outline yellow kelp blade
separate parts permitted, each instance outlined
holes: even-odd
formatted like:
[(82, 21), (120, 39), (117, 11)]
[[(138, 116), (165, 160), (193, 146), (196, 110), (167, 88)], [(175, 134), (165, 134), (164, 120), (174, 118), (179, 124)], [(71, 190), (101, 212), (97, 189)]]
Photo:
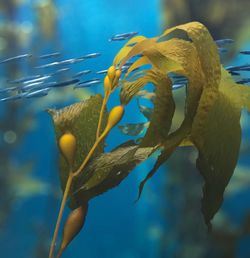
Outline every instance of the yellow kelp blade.
[(157, 70), (153, 70), (152, 72), (147, 74), (146, 76), (150, 82), (151, 82), (155, 85), (156, 91), (155, 90), (156, 96), (154, 102), (154, 108), (152, 118), (151, 118), (149, 127), (145, 135), (142, 140), (141, 146), (145, 147), (154, 146), (163, 142), (167, 139), (170, 128), (172, 123), (172, 119), (174, 114), (175, 109), (175, 105), (172, 93), (172, 84), (169, 78), (163, 73)]
[(140, 78), (136, 80), (131, 82), (125, 81), (122, 86), (122, 88), (120, 94), (120, 100), (123, 105), (127, 105), (132, 98), (138, 93), (138, 91), (148, 83), (148, 80), (143, 77)]
[(149, 64), (150, 62), (150, 60), (145, 56), (142, 57), (137, 60), (130, 66), (125, 75), (125, 78), (133, 71), (137, 68), (138, 68), (146, 64)]
[(120, 68), (131, 58), (142, 53), (144, 50), (153, 46), (156, 44), (156, 39), (154, 38), (149, 38), (151, 39), (146, 39), (138, 43), (130, 49), (126, 55), (124, 55), (119, 65), (119, 69)]
[(127, 42), (124, 46), (118, 53), (115, 57), (113, 61), (114, 66), (115, 65), (118, 65), (125, 56), (129, 53), (132, 48), (132, 47), (128, 45), (132, 44), (137, 43), (142, 41), (146, 39), (146, 37), (142, 36), (137, 36), (135, 37), (134, 37)]
[(163, 37), (168, 35), (175, 30), (179, 29), (185, 31), (189, 37), (192, 41), (197, 50), (202, 70), (206, 78), (206, 87), (218, 87), (220, 81), (221, 75), (220, 64), (220, 60), (218, 50), (216, 44), (210, 34), (206, 27), (202, 24), (198, 22), (192, 22), (185, 24), (168, 29), (160, 36)]
[[(192, 130), (191, 138), (199, 152), (199, 156), (197, 160), (197, 167), (206, 182), (203, 189), (202, 210), (205, 218), (205, 221), (209, 227), (212, 226), (210, 222), (222, 204), (224, 191), (234, 171), (238, 158), (241, 139), (240, 116), (240, 109), (226, 96), (220, 92), (214, 97), (211, 91), (208, 91), (210, 95), (206, 95), (201, 99), (201, 103), (196, 116)], [(208, 101), (210, 105), (206, 105)]]
[(220, 91), (222, 92), (232, 100), (235, 104), (236, 105), (241, 108), (246, 108), (250, 113), (250, 87), (248, 86), (246, 86), (235, 83), (232, 76), (230, 75), (228, 71), (226, 71), (223, 67), (221, 68), (222, 74), (222, 79), (219, 88)]

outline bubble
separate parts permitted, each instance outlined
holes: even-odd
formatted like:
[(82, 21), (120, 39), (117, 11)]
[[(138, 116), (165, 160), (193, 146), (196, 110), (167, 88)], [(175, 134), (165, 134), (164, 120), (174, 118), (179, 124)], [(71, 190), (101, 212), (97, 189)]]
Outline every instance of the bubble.
[(12, 144), (16, 141), (17, 137), (16, 133), (14, 131), (10, 130), (8, 132), (7, 130), (4, 134), (3, 138), (6, 143), (11, 144)]

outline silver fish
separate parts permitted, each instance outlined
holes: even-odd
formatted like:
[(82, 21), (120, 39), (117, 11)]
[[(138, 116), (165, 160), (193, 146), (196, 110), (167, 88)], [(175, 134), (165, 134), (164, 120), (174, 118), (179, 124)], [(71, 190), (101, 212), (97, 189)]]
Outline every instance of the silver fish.
[(185, 84), (173, 84), (172, 87), (173, 90), (176, 90), (182, 88), (186, 86)]
[(66, 68), (59, 69), (54, 72), (50, 74), (52, 76), (57, 75), (57, 74), (69, 71), (71, 69), (68, 67)]
[(0, 102), (4, 102), (12, 100), (17, 100), (22, 98), (26, 96), (27, 93), (22, 93), (12, 96), (7, 97), (0, 99)]
[(220, 40), (215, 40), (215, 43), (219, 46), (230, 44), (234, 43), (234, 40), (232, 39), (218, 39)]
[(76, 88), (89, 87), (89, 86), (101, 83), (101, 80), (99, 79), (93, 79), (91, 80), (80, 82), (73, 88)]
[(19, 55), (5, 59), (0, 61), (0, 64), (12, 61), (14, 61), (25, 58), (28, 58), (32, 56), (31, 54), (22, 54), (24, 55)]
[(7, 80), (8, 83), (13, 84), (17, 84), (21, 83), (35, 79), (42, 77), (41, 75), (31, 75), (33, 76), (29, 76), (14, 80)]
[(129, 39), (138, 34), (138, 32), (129, 32), (127, 33), (117, 34), (113, 36), (108, 40), (110, 41), (120, 41), (124, 40)]
[(36, 79), (29, 80), (24, 82), (23, 84), (28, 84), (38, 82), (47, 80), (47, 79), (51, 78), (51, 75), (47, 75), (40, 77)]
[(71, 79), (73, 80), (69, 80), (57, 83), (50, 86), (51, 87), (62, 87), (69, 86), (74, 84), (79, 83), (80, 80), (78, 79)]
[(243, 84), (250, 83), (250, 78), (245, 78), (243, 79), (242, 79), (238, 81), (236, 81), (236, 83), (241, 84)]
[(91, 53), (86, 55), (85, 55), (81, 57), (81, 58), (85, 59), (84, 58), (88, 59), (91, 58), (95, 58), (101, 55), (101, 53)]
[(62, 65), (73, 64), (78, 63), (84, 61), (84, 58), (70, 58), (72, 59), (68, 59), (60, 61), (53, 62), (46, 64), (34, 67), (37, 69), (46, 68), (56, 66)]
[(0, 93), (7, 93), (17, 90), (17, 87), (9, 87), (7, 88), (2, 88), (0, 89)]
[(53, 52), (55, 53), (46, 54), (39, 56), (40, 59), (44, 59), (56, 57), (60, 56), (62, 54), (59, 52)]
[(23, 96), (26, 98), (41, 97), (48, 95), (48, 94), (50, 90), (50, 88), (46, 88), (44, 89), (40, 89), (35, 91), (29, 92), (28, 92)]
[(240, 54), (249, 55), (250, 55), (250, 51), (246, 50), (247, 51), (240, 51)]
[(96, 72), (96, 74), (106, 74), (108, 70), (106, 68), (105, 70), (101, 70)]
[(84, 70), (82, 71), (81, 71), (77, 73), (74, 75), (73, 74), (73, 78), (79, 77), (83, 75), (85, 75), (91, 73), (91, 70)]

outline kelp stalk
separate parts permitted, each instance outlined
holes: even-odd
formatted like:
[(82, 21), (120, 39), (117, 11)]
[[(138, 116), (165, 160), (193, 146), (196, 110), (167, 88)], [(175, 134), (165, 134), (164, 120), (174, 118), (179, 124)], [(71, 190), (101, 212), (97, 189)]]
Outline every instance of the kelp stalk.
[(63, 213), (64, 211), (65, 206), (72, 183), (73, 179), (73, 173), (71, 172), (70, 171), (69, 175), (65, 189), (63, 197), (60, 208), (56, 224), (52, 240), (50, 248), (49, 257), (49, 258), (53, 258), (54, 251), (57, 237), (61, 222)]

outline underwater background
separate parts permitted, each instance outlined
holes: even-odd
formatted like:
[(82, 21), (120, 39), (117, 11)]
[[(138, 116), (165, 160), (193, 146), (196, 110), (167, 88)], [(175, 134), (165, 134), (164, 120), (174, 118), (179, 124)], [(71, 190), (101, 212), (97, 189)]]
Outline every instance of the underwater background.
[[(153, 164), (154, 156), (140, 165), (116, 188), (92, 200), (84, 229), (67, 249), (62, 257), (111, 258), (204, 258), (208, 257), (223, 258), (250, 258), (250, 170), (249, 115), (245, 113), (241, 122), (244, 142), (236, 171), (225, 193), (223, 206), (213, 221), (213, 231), (209, 235), (200, 210), (200, 201), (203, 183), (200, 176), (195, 169), (195, 158), (197, 153), (189, 147), (177, 151), (152, 179), (147, 184), (140, 200), (135, 203), (137, 197), (139, 184)], [(75, 58), (91, 53), (101, 53), (100, 57), (71, 65), (69, 70), (58, 74), (58, 79), (64, 80), (69, 75), (88, 69), (93, 72), (85, 76), (86, 80), (98, 77), (94, 73), (110, 66), (115, 55), (123, 45), (125, 41), (108, 41), (113, 35), (133, 31), (148, 37), (158, 36), (167, 26), (172, 26), (195, 20), (202, 22), (206, 25), (215, 39), (231, 38), (235, 41), (221, 57), (225, 65), (235, 65), (250, 62), (250, 55), (238, 55), (240, 50), (250, 49), (250, 4), (246, 1), (234, 1), (212, 0), (208, 1), (188, 0), (129, 0), (125, 1), (101, 0), (32, 0), (0, 0), (0, 51), (1, 59), (28, 53), (36, 56), (59, 51), (62, 59)], [(57, 88), (47, 96), (40, 98), (19, 99), (0, 103), (0, 257), (11, 258), (43, 258), (47, 256), (60, 203), (61, 193), (58, 175), (58, 153), (52, 121), (45, 109), (52, 108), (60, 108), (102, 91), (102, 84), (80, 89), (66, 88)], [(31, 58), (18, 60), (14, 62), (0, 62), (0, 75), (1, 89), (7, 88), (6, 81), (37, 73), (36, 67), (46, 63), (41, 60)], [(107, 150), (114, 148), (119, 143), (134, 138), (123, 134), (117, 127), (107, 141)], [(133, 100), (127, 111), (127, 118), (122, 120), (123, 124), (136, 120), (142, 122), (146, 120), (139, 112), (135, 112), (138, 103)], [(118, 97), (114, 96), (109, 103), (110, 107), (118, 103)], [(181, 101), (183, 94), (176, 91), (176, 99)], [(53, 72), (53, 67), (48, 70)]]

